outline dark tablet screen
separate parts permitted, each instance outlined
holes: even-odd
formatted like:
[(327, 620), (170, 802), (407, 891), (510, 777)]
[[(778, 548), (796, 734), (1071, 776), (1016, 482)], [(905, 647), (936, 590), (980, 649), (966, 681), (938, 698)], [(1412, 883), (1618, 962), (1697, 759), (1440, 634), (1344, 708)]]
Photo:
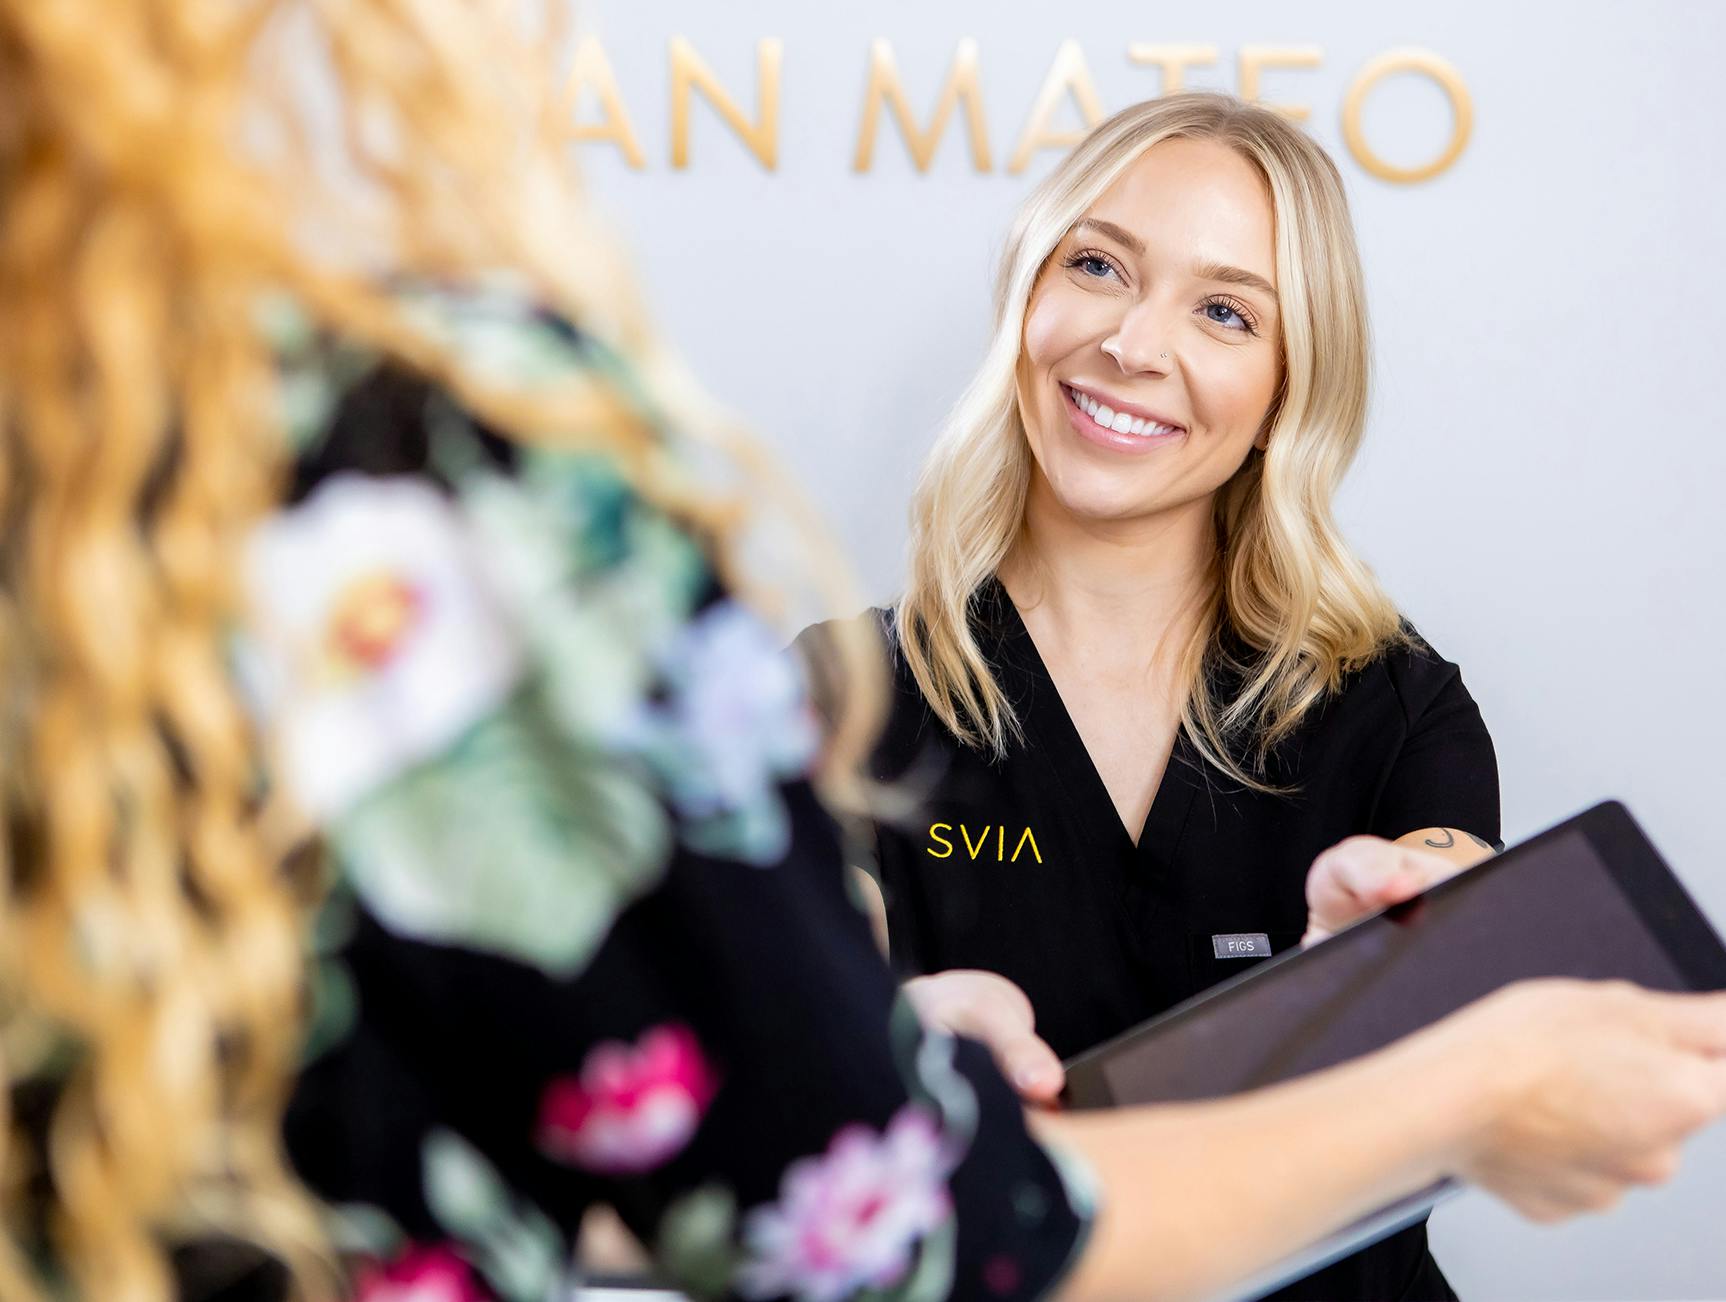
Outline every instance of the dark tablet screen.
[(1079, 1058), (1069, 1065), (1069, 1100), (1078, 1107), (1215, 1097), (1299, 1076), (1383, 1047), (1514, 980), (1540, 976), (1626, 979), (1655, 989), (1684, 990), (1726, 984), (1726, 951), (1620, 805), (1598, 807), (1403, 906), (1364, 921), (1314, 948), (1262, 966)]

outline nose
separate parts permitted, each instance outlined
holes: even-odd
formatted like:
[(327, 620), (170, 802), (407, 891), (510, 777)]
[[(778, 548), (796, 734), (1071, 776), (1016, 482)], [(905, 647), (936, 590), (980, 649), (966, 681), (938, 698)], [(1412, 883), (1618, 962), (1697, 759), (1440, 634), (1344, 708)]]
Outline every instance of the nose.
[(1112, 331), (1103, 341), (1101, 347), (1126, 374), (1165, 374), (1170, 368), (1170, 331), (1150, 302), (1140, 302), (1129, 308)]

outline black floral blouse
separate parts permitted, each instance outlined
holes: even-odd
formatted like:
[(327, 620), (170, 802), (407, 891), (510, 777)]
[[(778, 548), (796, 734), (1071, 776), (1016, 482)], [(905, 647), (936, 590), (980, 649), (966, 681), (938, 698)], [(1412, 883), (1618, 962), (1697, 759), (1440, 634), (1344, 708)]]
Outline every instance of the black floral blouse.
[[(699, 541), (632, 493), (603, 457), (506, 444), (417, 377), (314, 337), (284, 311), (278, 321), (301, 457), (291, 500), (253, 536), (243, 563), (255, 613), (239, 648), (244, 680), (273, 729), (280, 775), (320, 826), (341, 881), (319, 923), (318, 1024), (286, 1127), (291, 1155), (307, 1181), (335, 1210), (335, 1237), (360, 1263), (356, 1291), (365, 1302), (544, 1301), (571, 1286), (572, 1233), (589, 1205), (609, 1203), (646, 1245), (666, 1283), (697, 1297), (836, 1299), (1026, 1298), (1045, 1293), (1072, 1262), (1087, 1215), (1083, 1173), (1029, 1138), (1018, 1103), (979, 1045), (925, 1032), (901, 998), (846, 887), (836, 835), (805, 779), (817, 732), (795, 668), (770, 632), (718, 585)], [(567, 325), (502, 292), (422, 292), (413, 307), (472, 364), (518, 385), (616, 363)]]

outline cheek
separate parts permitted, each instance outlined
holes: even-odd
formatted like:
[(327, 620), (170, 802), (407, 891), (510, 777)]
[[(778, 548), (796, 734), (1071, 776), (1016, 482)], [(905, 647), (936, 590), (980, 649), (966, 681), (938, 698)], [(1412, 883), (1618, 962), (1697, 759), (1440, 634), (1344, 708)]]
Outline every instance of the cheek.
[(1199, 425), (1227, 437), (1236, 435), (1248, 437), (1256, 433), (1275, 395), (1278, 378), (1274, 356), (1220, 356), (1201, 367), (1188, 370), (1189, 393)]
[(1086, 324), (1081, 311), (1057, 291), (1045, 291), (1034, 299), (1026, 315), (1023, 336), (1024, 357), (1035, 367), (1047, 367), (1065, 358), (1083, 342), (1086, 332)]

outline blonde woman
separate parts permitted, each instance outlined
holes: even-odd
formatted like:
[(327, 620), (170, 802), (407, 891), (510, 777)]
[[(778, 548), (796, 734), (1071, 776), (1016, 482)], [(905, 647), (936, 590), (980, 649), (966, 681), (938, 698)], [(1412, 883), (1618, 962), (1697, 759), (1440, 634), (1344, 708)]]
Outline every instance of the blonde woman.
[[(983, 1047), (920, 1028), (844, 891), (837, 840), (809, 781), (814, 735), (800, 689), (727, 564), (739, 502), (692, 482), (684, 439), (711, 419), (657, 344), (558, 162), (555, 106), (512, 27), (467, 0), (221, 3), (0, 0), (0, 381), (4, 719), (0, 908), (0, 1298), (136, 1302), (356, 1295), (366, 1302), (537, 1302), (563, 1295), (575, 1228), (588, 1207), (615, 1207), (673, 1283), (702, 1298), (1188, 1297), (1216, 1289), (1384, 1200), (1456, 1172), (1545, 1217), (1595, 1205), (1669, 1170), (1680, 1138), (1726, 1109), (1726, 1005), (1556, 982), (1506, 992), (1366, 1061), (1234, 1102), (1052, 1123), (1038, 1140)], [(848, 703), (866, 703), (867, 664), (852, 657)], [(1088, 1235), (1087, 1166), (1108, 1203)]]
[[(995, 990), (977, 971), (1000, 974), (1024, 991), (1046, 1049), (1028, 1044), (1018, 1065), (1027, 1097), (1048, 1098), (1061, 1087), (1058, 1059), (1092, 1046), (1250, 965), (1488, 854), (1500, 831), (1493, 744), (1457, 671), (1414, 632), (1336, 530), (1331, 498), (1364, 433), (1370, 348), (1362, 276), (1341, 178), (1321, 147), (1281, 116), (1221, 94), (1190, 92), (1130, 107), (1096, 128), (1024, 202), (1002, 256), (993, 341), (980, 370), (937, 439), (915, 495), (908, 587), (885, 621), (896, 663), (896, 707), (878, 757), (881, 776), (906, 779), (922, 796), (915, 819), (879, 824), (879, 868), (892, 955), (921, 1002), (949, 1010)], [(1419, 1224), (1287, 1291), (1288, 1298), (1451, 1298)], [(1419, 851), (1399, 881), (1380, 873), (1357, 899), (1349, 865), (1364, 854), (1389, 871), (1399, 860), (1352, 842), (1307, 872), (1321, 851), (1362, 833)]]

